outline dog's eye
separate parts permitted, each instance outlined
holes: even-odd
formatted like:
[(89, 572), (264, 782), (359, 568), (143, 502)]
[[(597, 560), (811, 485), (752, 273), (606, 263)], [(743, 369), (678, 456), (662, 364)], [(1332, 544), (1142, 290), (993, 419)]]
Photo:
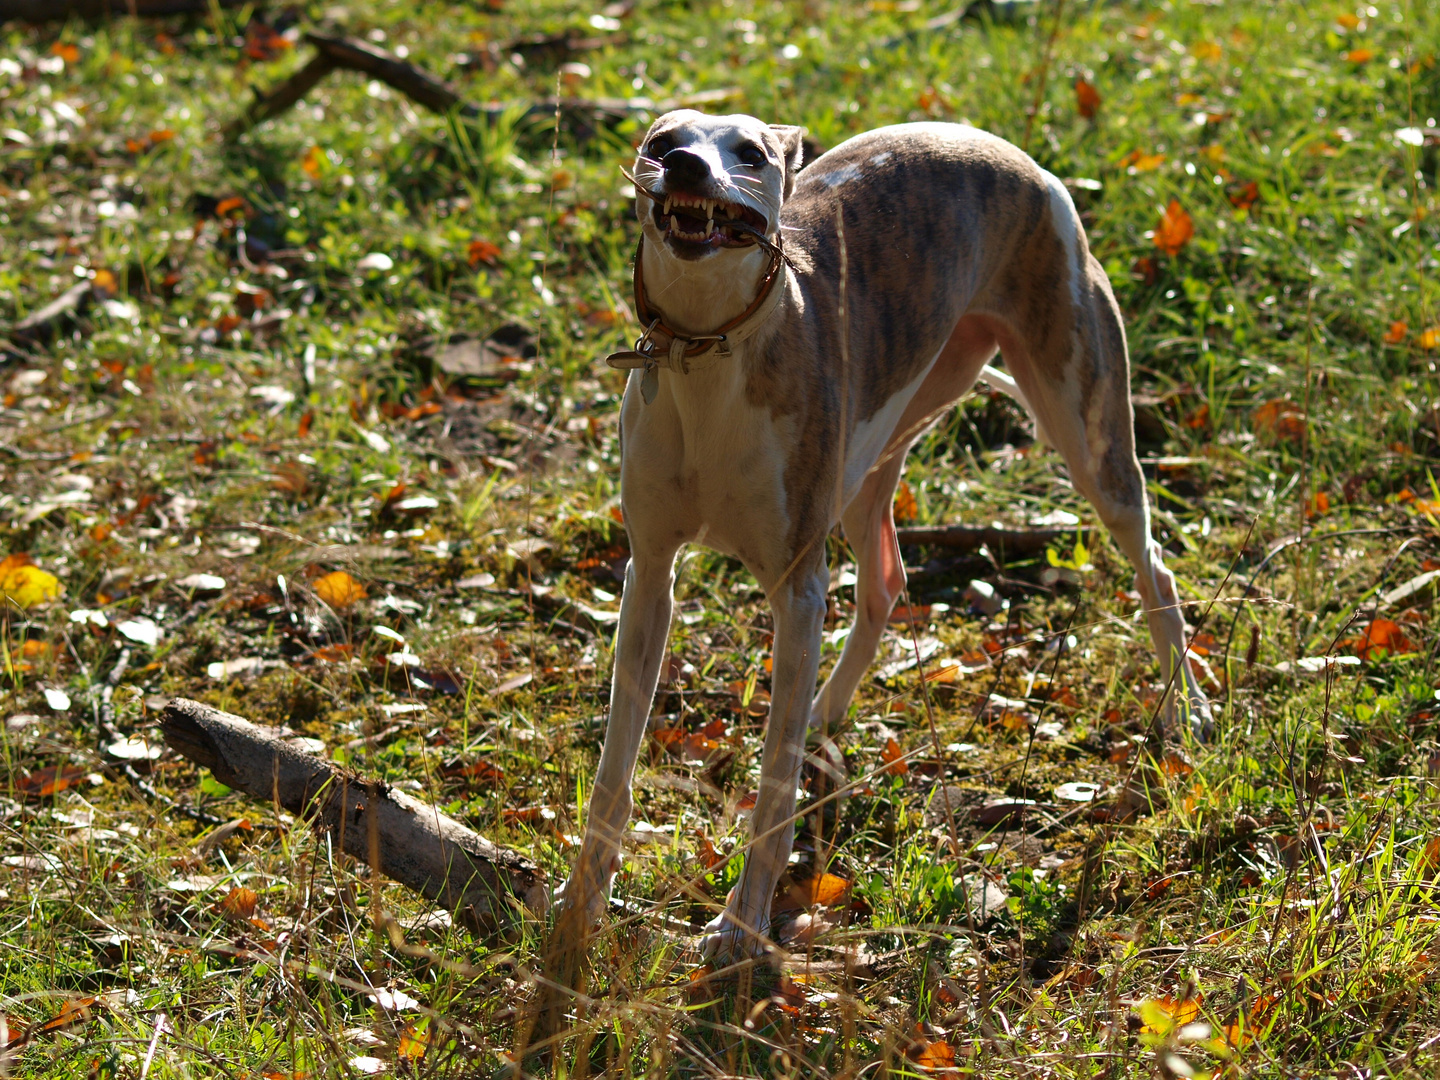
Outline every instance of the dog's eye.
[(757, 168), (763, 166), (766, 162), (766, 156), (763, 150), (758, 144), (746, 143), (740, 146), (737, 153), (740, 163), (748, 167)]
[(647, 155), (653, 158), (661, 159), (674, 148), (673, 139), (668, 135), (662, 134), (657, 136), (650, 141), (646, 149)]

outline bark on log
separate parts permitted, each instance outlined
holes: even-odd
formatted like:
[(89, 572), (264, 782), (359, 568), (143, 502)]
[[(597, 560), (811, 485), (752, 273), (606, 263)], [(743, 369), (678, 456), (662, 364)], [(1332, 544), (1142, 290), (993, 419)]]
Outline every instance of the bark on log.
[(1081, 525), (1073, 529), (1008, 529), (954, 525), (935, 527), (904, 527), (896, 529), (899, 545), (928, 545), (973, 551), (985, 546), (998, 556), (1005, 554), (1026, 555), (1040, 553), (1075, 532)]
[(122, 17), (128, 15), (147, 17), (160, 17), (181, 14), (207, 14), (215, 4), (222, 8), (237, 8), (254, 0), (0, 0), (0, 22), (17, 19), (33, 23), (63, 21), (73, 16), (87, 19)]
[(344, 851), (452, 912), (476, 932), (491, 932), (511, 922), (520, 904), (534, 912), (544, 911), (547, 894), (544, 874), (538, 865), (519, 853), (499, 847), (443, 813), (381, 783), (357, 777), (291, 745), (266, 730), (237, 716), (179, 697), (167, 704), (161, 725), (167, 745), (211, 771), (219, 782), (261, 799), (271, 799), (332, 835)]

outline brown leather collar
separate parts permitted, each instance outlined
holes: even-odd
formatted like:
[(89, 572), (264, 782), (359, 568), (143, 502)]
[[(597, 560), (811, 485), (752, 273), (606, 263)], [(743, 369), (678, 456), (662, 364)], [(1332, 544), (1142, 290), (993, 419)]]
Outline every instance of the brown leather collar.
[(662, 364), (679, 373), (688, 373), (690, 361), (718, 348), (721, 356), (731, 356), (730, 344), (749, 336), (752, 331), (748, 324), (767, 304), (784, 263), (784, 254), (777, 245), (772, 251), (771, 261), (754, 299), (741, 313), (709, 334), (685, 335), (668, 326), (661, 315), (651, 307), (644, 287), (643, 262), (644, 237), (642, 232), (637, 248), (634, 266), (634, 297), (637, 316), (646, 329), (632, 350), (625, 350), (608, 355), (605, 362), (612, 368), (623, 369), (645, 368), (645, 376), (642, 382), (642, 393), (647, 404), (652, 398), (657, 384), (656, 369)]

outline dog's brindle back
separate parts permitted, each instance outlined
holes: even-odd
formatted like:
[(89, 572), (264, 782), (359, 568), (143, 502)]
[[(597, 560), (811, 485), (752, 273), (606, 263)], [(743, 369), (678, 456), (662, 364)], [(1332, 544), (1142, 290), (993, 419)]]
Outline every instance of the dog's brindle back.
[[(780, 213), (784, 248), (793, 262), (775, 313), (731, 358), (708, 360), (686, 375), (662, 370), (656, 400), (643, 405), (633, 377), (622, 408), (622, 501), (633, 552), (622, 603), (610, 723), (592, 797), (584, 847), (564, 898), (587, 923), (603, 906), (631, 808), (630, 784), (669, 631), (674, 558), (680, 545), (694, 540), (741, 558), (769, 595), (776, 623), (771, 715), (763, 752), (761, 785), (743, 877), (706, 941), (707, 953), (752, 953), (760, 947), (776, 882), (788, 859), (806, 725), (835, 728), (871, 660), (904, 579), (892, 521), (892, 498), (908, 447), (926, 426), (967, 391), (998, 348), (1044, 438), (1065, 456), (1074, 485), (1088, 498), (1133, 564), (1165, 678), (1178, 682), (1182, 710), (1206, 717), (1203, 695), (1185, 663), (1183, 625), (1173, 581), (1151, 537), (1143, 481), (1134, 453), (1124, 329), (1108, 281), (1090, 254), (1072, 202), (1060, 182), (1004, 140), (959, 125), (913, 124), (882, 129), (849, 140), (802, 171)], [(652, 304), (698, 334), (722, 320), (714, 300), (732, 281), (706, 291), (706, 265), (670, 254), (643, 192), (639, 212), (646, 231), (645, 274)], [(824, 540), (838, 517), (857, 558), (857, 617), (838, 664), (814, 700), (827, 582)], [(663, 118), (650, 131), (709, 131), (700, 121), (758, 121), (687, 114)], [(754, 274), (752, 258), (729, 276)]]

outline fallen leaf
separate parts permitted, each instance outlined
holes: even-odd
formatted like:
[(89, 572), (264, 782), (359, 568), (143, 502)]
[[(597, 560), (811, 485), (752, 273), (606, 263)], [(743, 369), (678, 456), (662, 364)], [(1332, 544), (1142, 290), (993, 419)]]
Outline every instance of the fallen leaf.
[(911, 522), (917, 518), (919, 510), (917, 500), (907, 482), (901, 481), (896, 490), (893, 508), (894, 521), (902, 523)]
[(1265, 434), (1275, 438), (1297, 441), (1304, 436), (1305, 430), (1304, 414), (1296, 403), (1283, 399), (1276, 399), (1265, 403), (1256, 408), (1252, 414), (1252, 428), (1258, 434)]
[(1154, 232), (1153, 240), (1156, 247), (1165, 254), (1175, 256), (1188, 244), (1194, 234), (1194, 226), (1190, 215), (1181, 206), (1178, 200), (1172, 198)]
[(1227, 198), (1236, 209), (1248, 210), (1260, 199), (1260, 193), (1258, 182), (1252, 180), (1240, 185), (1235, 185), (1227, 193)]
[(215, 910), (227, 918), (240, 921), (248, 920), (255, 915), (259, 897), (257, 892), (244, 886), (231, 887), (227, 895), (215, 903)]
[(324, 151), (317, 145), (312, 145), (307, 152), (301, 163), (302, 170), (313, 180), (318, 180), (321, 175), (326, 157)]
[(912, 1060), (919, 1068), (927, 1070), (954, 1070), (956, 1065), (956, 1058), (954, 1049), (948, 1042), (942, 1041), (923, 1042), (912, 1056)]
[(467, 251), (467, 259), (470, 266), (475, 267), (482, 263), (493, 266), (497, 263), (502, 253), (500, 248), (492, 242), (482, 239), (475, 239), (469, 243)]
[(1192, 44), (1189, 48), (1189, 52), (1198, 59), (1212, 62), (1220, 60), (1223, 54), (1222, 48), (1218, 42), (1210, 41), (1202, 41)]
[(1120, 161), (1121, 167), (1134, 174), (1142, 173), (1156, 170), (1166, 159), (1166, 154), (1147, 154), (1136, 149)]
[(897, 776), (907, 774), (909, 770), (909, 763), (904, 758), (904, 754), (898, 742), (892, 736), (887, 741), (881, 753), (881, 760), (884, 765), (883, 771), (888, 774)]
[(1376, 54), (1374, 50), (1367, 48), (1358, 48), (1347, 51), (1344, 55), (1346, 60), (1352, 63), (1359, 64), (1367, 63), (1373, 59)]
[(1397, 320), (1392, 322), (1383, 337), (1384, 343), (1394, 345), (1403, 342), (1408, 333), (1408, 324), (1404, 321)]
[(1354, 14), (1346, 12), (1341, 14), (1336, 17), (1336, 23), (1347, 31), (1352, 31), (1358, 28), (1360, 24), (1360, 17)]
[(1102, 98), (1096, 87), (1083, 78), (1078, 78), (1075, 83), (1075, 90), (1077, 102), (1077, 108), (1081, 116), (1086, 119), (1094, 119), (1102, 102)]
[(342, 610), (369, 596), (364, 586), (344, 570), (336, 570), (317, 579), (310, 585), (318, 598), (332, 609)]
[(0, 560), (0, 599), (22, 609), (28, 609), (58, 598), (63, 592), (63, 587), (54, 575), (37, 567), (30, 556), (24, 553), (13, 553)]
[(1370, 660), (1385, 656), (1414, 651), (1414, 646), (1409, 641), (1400, 625), (1392, 620), (1383, 617), (1374, 619), (1366, 628), (1362, 635), (1338, 643), (1337, 647), (1353, 653), (1363, 659)]
[(702, 830), (697, 828), (694, 833), (697, 839), (696, 852), (696, 857), (707, 871), (711, 870), (725, 862), (725, 857), (718, 852), (709, 838)]
[(397, 1057), (403, 1060), (418, 1061), (423, 1058), (429, 1046), (431, 1037), (431, 1017), (423, 1017), (407, 1024), (401, 1034), (396, 1052)]
[(73, 787), (77, 786), (89, 776), (90, 770), (82, 766), (70, 765), (59, 765), (40, 769), (22, 776), (15, 782), (15, 790), (24, 797), (41, 798), (52, 796)]
[(1436, 325), (1428, 328), (1422, 332), (1419, 339), (1419, 343), (1421, 347), (1427, 350), (1432, 350), (1440, 346), (1440, 325)]
[(1193, 998), (1177, 999), (1169, 996), (1142, 1001), (1138, 1007), (1144, 1025), (1141, 1030), (1147, 1033), (1163, 1035), (1197, 1020), (1200, 1014), (1203, 997), (1199, 995)]
[(848, 901), (851, 882), (834, 874), (825, 873), (802, 882), (795, 882), (788, 891), (798, 907), (840, 907), (845, 905)]

